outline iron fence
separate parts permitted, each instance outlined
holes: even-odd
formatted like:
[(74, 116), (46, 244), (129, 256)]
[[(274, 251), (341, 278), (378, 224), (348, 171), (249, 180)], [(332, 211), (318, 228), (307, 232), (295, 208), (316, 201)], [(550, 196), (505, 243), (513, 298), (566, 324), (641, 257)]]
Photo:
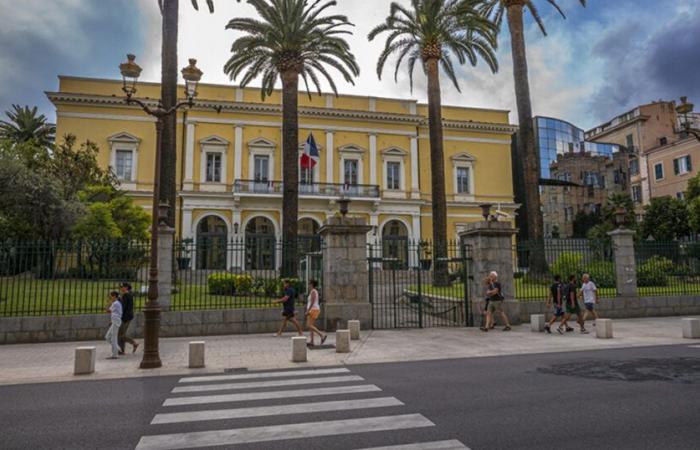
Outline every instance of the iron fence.
[(638, 291), (641, 296), (680, 295), (700, 294), (700, 242), (694, 241), (642, 241), (635, 244), (635, 253)]
[(447, 326), (460, 326), (473, 325), (473, 316), (469, 305), (471, 276), (471, 261), (469, 249), (457, 242), (451, 242), (441, 247), (425, 241), (413, 241), (406, 239), (386, 239), (378, 243), (369, 245), (368, 254), (369, 276), (369, 299), (372, 306), (373, 327), (378, 329)]
[[(73, 241), (0, 241), (0, 316), (72, 315), (104, 312), (108, 304), (108, 293), (118, 288), (120, 282), (129, 282), (139, 293), (146, 280), (150, 246), (148, 242), (132, 242), (120, 240), (88, 241), (77, 240)], [(137, 297), (137, 307), (143, 299)]]
[(550, 239), (552, 240), (518, 242), (513, 249), (515, 274), (515, 297), (522, 301), (545, 301), (549, 294), (548, 286), (552, 284), (554, 275), (559, 275), (564, 282), (570, 276), (574, 274), (579, 282), (583, 273), (588, 273), (598, 288), (600, 297), (613, 297), (617, 295), (614, 259), (611, 242), (596, 241), (584, 239)]

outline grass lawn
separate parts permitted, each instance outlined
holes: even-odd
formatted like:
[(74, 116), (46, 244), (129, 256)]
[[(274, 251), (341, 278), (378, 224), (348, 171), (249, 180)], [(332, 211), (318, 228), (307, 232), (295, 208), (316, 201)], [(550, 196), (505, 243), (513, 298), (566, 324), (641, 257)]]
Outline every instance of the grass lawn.
[[(43, 315), (65, 315), (104, 313), (108, 305), (108, 295), (110, 291), (118, 289), (118, 281), (66, 280), (38, 280), (27, 278), (0, 278), (0, 317)], [(279, 305), (271, 303), (271, 297), (239, 297), (207, 294), (207, 285), (195, 284), (177, 285), (178, 291), (172, 295), (171, 309), (176, 310), (255, 308), (279, 308)], [(140, 294), (142, 286), (146, 287), (146, 283), (134, 283), (132, 287), (135, 294), (135, 309), (141, 309), (146, 300), (145, 294)]]

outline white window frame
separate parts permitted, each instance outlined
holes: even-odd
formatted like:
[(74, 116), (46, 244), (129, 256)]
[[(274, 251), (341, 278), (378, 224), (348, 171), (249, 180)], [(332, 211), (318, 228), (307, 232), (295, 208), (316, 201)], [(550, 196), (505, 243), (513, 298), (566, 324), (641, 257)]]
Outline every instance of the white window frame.
[[(340, 184), (345, 185), (345, 160), (357, 160), (358, 168), (358, 176), (357, 185), (364, 185), (364, 156), (366, 152), (366, 149), (355, 145), (350, 144), (338, 148), (338, 152), (341, 156), (340, 161)], [(353, 194), (352, 189), (347, 192), (351, 195)]]
[(268, 185), (270, 193), (274, 193), (274, 186), (271, 184), (276, 181), (274, 177), (275, 173), (275, 154), (276, 144), (273, 142), (263, 138), (257, 138), (248, 142), (249, 163), (248, 172), (245, 178), (250, 180), (251, 185), (249, 191), (260, 193), (261, 186), (255, 186), (254, 177), (255, 179), (255, 156), (264, 156), (268, 157)]
[[(405, 162), (409, 152), (397, 147), (390, 147), (381, 151), (382, 163), (383, 185), (383, 196), (395, 198), (406, 198), (406, 164)], [(388, 163), (391, 162), (399, 163), (399, 189), (390, 189), (388, 186)]]
[[(219, 136), (212, 135), (199, 141), (200, 145), (200, 181), (199, 186), (201, 191), (222, 192), (226, 191), (227, 173), (227, 156), (229, 145), (229, 141)], [(207, 169), (207, 154), (220, 153), (221, 161), (221, 181), (217, 182), (211, 181), (206, 181)]]
[[(642, 195), (643, 197), (642, 190), (642, 186), (637, 184), (630, 186), (630, 191), (633, 202), (641, 204), (642, 202)], [(635, 198), (634, 191), (635, 193), (635, 188), (639, 188), (639, 198)]]
[(127, 132), (121, 132), (108, 137), (108, 141), (110, 146), (110, 169), (116, 174), (116, 157), (117, 151), (132, 151), (132, 164), (130, 180), (119, 180), (120, 184), (120, 187), (126, 190), (136, 190), (137, 186), (138, 162), (138, 151), (141, 141), (141, 139)]
[[(466, 202), (471, 202), (475, 201), (475, 180), (476, 176), (474, 168), (476, 160), (474, 157), (466, 153), (462, 153), (451, 156), (451, 159), (453, 167), (453, 193), (455, 201)], [(469, 171), (469, 193), (461, 193), (457, 192), (458, 168), (467, 168)]]
[[(660, 181), (664, 179), (665, 177), (665, 171), (664, 167), (663, 162), (659, 162), (654, 164), (654, 180), (656, 181)], [(656, 169), (660, 166), (661, 168), (661, 177), (657, 177), (657, 173)]]
[[(205, 183), (218, 183), (222, 182), (223, 178), (222, 156), (221, 152), (209, 152), (211, 151), (205, 153)], [(208, 169), (209, 167), (208, 160), (210, 156), (213, 157), (219, 157), (220, 167), (219, 180), (213, 180), (208, 179), (209, 172)]]
[[(673, 159), (679, 161), (678, 166), (679, 170), (679, 172), (677, 176), (680, 176), (685, 175), (691, 172), (691, 170), (688, 170), (687, 159), (690, 155), (686, 154), (675, 158)], [(681, 163), (680, 161), (683, 161), (683, 165), (684, 167), (681, 167)], [(681, 170), (684, 168), (685, 170), (686, 171)], [(691, 164), (692, 166), (692, 161)]]

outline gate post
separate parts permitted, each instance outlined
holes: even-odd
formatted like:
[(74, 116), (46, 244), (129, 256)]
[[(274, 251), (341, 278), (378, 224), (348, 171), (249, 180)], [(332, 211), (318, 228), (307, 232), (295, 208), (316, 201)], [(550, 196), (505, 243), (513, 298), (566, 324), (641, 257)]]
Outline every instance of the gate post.
[(465, 231), (459, 234), (463, 244), (471, 248), (473, 282), (469, 284), (472, 311), (480, 311), (480, 302), (484, 300), (485, 291), (483, 281), (490, 271), (494, 271), (498, 273), (503, 292), (506, 299), (504, 306), (509, 319), (512, 324), (520, 324), (520, 305), (515, 297), (513, 258), (513, 239), (518, 230), (513, 227), (510, 222), (491, 222), (482, 221), (468, 224)]
[(634, 242), (634, 231), (622, 228), (619, 228), (607, 234), (612, 238), (616, 280), (617, 295), (623, 297), (638, 297), (636, 265)]
[(323, 268), (323, 291), (325, 299), (325, 312), (326, 330), (330, 331), (346, 326), (348, 320), (360, 320), (362, 328), (371, 329), (372, 310), (369, 300), (369, 287), (367, 255), (367, 234), (372, 228), (364, 223), (364, 219), (358, 218), (337, 216), (329, 218), (319, 231), (324, 243), (322, 264)]
[(158, 299), (161, 310), (166, 311), (170, 310), (172, 293), (173, 262), (173, 255), (174, 239), (175, 229), (162, 225), (158, 229)]

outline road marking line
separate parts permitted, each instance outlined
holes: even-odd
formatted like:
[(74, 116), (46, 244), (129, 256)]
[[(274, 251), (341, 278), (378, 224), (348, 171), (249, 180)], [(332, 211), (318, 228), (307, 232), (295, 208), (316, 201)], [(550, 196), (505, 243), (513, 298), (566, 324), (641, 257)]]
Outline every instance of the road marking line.
[(266, 372), (251, 373), (231, 375), (204, 376), (194, 377), (187, 377), (179, 379), (179, 383), (207, 382), (212, 381), (226, 381), (261, 378), (280, 378), (290, 376), (321, 375), (329, 374), (346, 373), (351, 372), (346, 368), (334, 368), (332, 369), (321, 369), (299, 370), (286, 371)]
[(282, 398), (307, 397), (330, 395), (381, 391), (380, 388), (374, 385), (360, 385), (356, 386), (349, 386), (309, 389), (273, 391), (247, 393), (186, 397), (166, 399), (162, 406), (173, 406), (199, 404), (234, 402), (256, 400)]
[(397, 406), (404, 406), (403, 402), (393, 397), (380, 397), (378, 398), (322, 402), (258, 407), (214, 410), (174, 413), (157, 414), (152, 421), (151, 425), (162, 424), (231, 419), (295, 414), (300, 413), (353, 410), (369, 408), (377, 408)]
[(457, 440), (444, 440), (446, 441), (441, 441), (418, 443), (404, 445), (400, 445), (380, 447), (376, 447), (361, 449), (364, 450), (468, 450), (470, 449)]
[(419, 414), (402, 415), (328, 421), (234, 429), (172, 434), (145, 436), (141, 437), (136, 449), (143, 450), (178, 449), (217, 446), (226, 446), (240, 444), (337, 435), (429, 427), (434, 426), (433, 422)]
[(362, 377), (354, 375), (345, 376), (318, 378), (309, 378), (286, 380), (278, 380), (238, 383), (215, 384), (191, 386), (175, 387), (171, 392), (175, 393), (202, 392), (224, 390), (247, 389), (272, 387), (317, 384), (339, 383), (348, 382), (365, 381)]

